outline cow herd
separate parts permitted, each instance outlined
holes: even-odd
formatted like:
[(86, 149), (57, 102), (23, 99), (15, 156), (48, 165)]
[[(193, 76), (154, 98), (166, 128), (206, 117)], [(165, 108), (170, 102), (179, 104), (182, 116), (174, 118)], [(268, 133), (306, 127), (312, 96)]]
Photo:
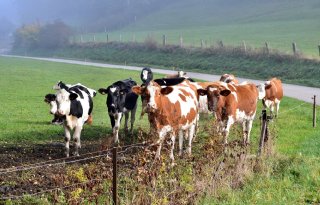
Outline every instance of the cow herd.
[[(193, 139), (197, 134), (199, 123), (200, 113), (212, 113), (218, 123), (217, 130), (222, 134), (224, 139), (223, 143), (227, 145), (229, 132), (231, 127), (234, 123), (238, 123), (242, 124), (243, 130), (243, 144), (247, 146), (250, 142), (250, 133), (255, 116), (259, 99), (261, 99), (264, 108), (269, 108), (272, 116), (276, 108), (276, 117), (279, 110), (279, 105), (283, 95), (282, 85), (279, 79), (273, 78), (260, 85), (256, 85), (252, 83), (246, 82), (239, 84), (238, 80), (231, 74), (225, 74), (221, 76), (220, 81), (210, 82), (195, 82), (191, 79), (187, 77), (185, 72), (180, 71), (175, 75), (169, 75), (161, 79), (153, 79), (153, 74), (151, 68), (143, 68), (140, 76), (143, 84), (139, 85), (131, 78), (117, 81), (107, 87), (98, 89), (98, 92), (103, 95), (107, 95), (106, 103), (108, 115), (109, 115), (115, 144), (119, 142), (119, 130), (123, 114), (125, 118), (125, 134), (132, 133), (134, 125), (137, 106), (137, 99), (140, 94), (142, 102), (141, 117), (146, 113), (150, 124), (150, 131), (154, 133), (158, 136), (157, 144), (158, 146), (155, 158), (159, 160), (162, 143), (168, 135), (171, 141), (170, 158), (174, 163), (174, 148), (177, 135), (179, 139), (179, 155), (183, 155), (183, 140), (187, 139), (186, 153), (191, 156), (191, 148)], [(63, 124), (65, 135), (65, 153), (68, 158), (69, 154), (69, 146), (71, 135), (71, 131), (74, 130), (73, 137), (75, 144), (75, 156), (79, 155), (78, 150), (81, 146), (80, 141), (80, 136), (84, 123), (92, 124), (92, 118), (93, 102), (92, 98), (96, 96), (96, 91), (79, 83), (74, 85), (65, 84), (60, 81), (53, 88), (57, 92), (54, 94), (47, 94), (44, 99), (50, 106), (50, 113), (54, 115), (53, 124)], [(128, 126), (129, 116), (130, 114), (130, 131)]]

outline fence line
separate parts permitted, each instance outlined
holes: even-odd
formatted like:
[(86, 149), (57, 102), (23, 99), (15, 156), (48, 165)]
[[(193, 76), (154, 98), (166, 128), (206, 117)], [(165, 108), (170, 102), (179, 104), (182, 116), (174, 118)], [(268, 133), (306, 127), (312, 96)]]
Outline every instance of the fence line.
[(297, 109), (303, 105), (308, 104), (308, 102), (303, 102), (305, 103), (301, 103), (301, 104), (290, 109), (286, 110), (282, 112), (279, 112), (278, 115), (280, 115), (291, 111)]
[(61, 160), (69, 160), (73, 158), (77, 158), (82, 157), (88, 155), (90, 155), (102, 152), (110, 151), (112, 149), (105, 149), (107, 150), (102, 150), (94, 152), (85, 153), (80, 156), (74, 156), (66, 157), (55, 159), (44, 161), (36, 163), (30, 164), (14, 167), (4, 169), (0, 169), (0, 174), (4, 171), (12, 169), (15, 170), (28, 167), (40, 165), (49, 163)]
[[(110, 154), (111, 152), (111, 148), (99, 152), (103, 152), (108, 151), (108, 153), (103, 154), (95, 156), (79, 159), (73, 160), (66, 162), (60, 162), (51, 164), (47, 164), (35, 166), (32, 166), (28, 165), (28, 166), (21, 169), (13, 170), (9, 170), (13, 168), (9, 168), (7, 171), (0, 172), (0, 175), (3, 174), (15, 172), (28, 170), (47, 166), (55, 166), (63, 164), (69, 164), (90, 159), (92, 159), (105, 156)], [(15, 195), (3, 197), (0, 198), (0, 200), (17, 199), (22, 198), (28, 196), (35, 196), (43, 194), (49, 192), (57, 191), (58, 190), (65, 189), (81, 185), (87, 184), (91, 182), (97, 181), (101, 181), (104, 179), (94, 179), (81, 183), (77, 183), (70, 185), (61, 187), (57, 187), (50, 189), (44, 190), (36, 193), (32, 193), (32, 194), (28, 193), (21, 195)], [(157, 143), (154, 143), (147, 145), (147, 142), (141, 142), (143, 143), (139, 143), (128, 145), (121, 147), (120, 148), (124, 149), (116, 153), (120, 154), (124, 154), (125, 153), (131, 149), (138, 148), (146, 148), (158, 145)], [(54, 161), (64, 159), (66, 158), (62, 158), (61, 159), (51, 160), (48, 161)], [(99, 153), (97, 152), (92, 152), (94, 153), (86, 153), (86, 155), (95, 153)], [(47, 161), (43, 162), (40, 163), (45, 163), (47, 162)], [(24, 166), (20, 166), (20, 168), (22, 167)]]
[[(92, 159), (98, 158), (110, 155), (111, 151), (111, 148), (105, 150), (89, 153), (83, 154), (86, 155), (93, 154), (101, 152), (106, 152), (107, 150), (107, 153), (93, 156), (89, 157), (72, 160), (68, 161), (53, 163), (45, 164), (53, 161), (64, 160), (68, 159), (68, 157), (60, 158), (61, 159), (50, 160), (33, 164), (28, 165), (24, 166), (15, 167), (4, 169), (3, 168), (0, 172), (0, 175), (15, 172), (24, 171), (38, 168), (50, 166), (50, 167), (55, 166), (61, 165), (70, 164), (78, 162), (85, 161)], [(148, 143), (144, 142), (141, 143), (139, 143), (128, 145), (126, 145), (119, 148), (126, 149), (117, 153), (124, 153), (128, 150), (134, 148), (149, 147), (154, 146), (154, 144), (148, 145), (150, 146), (144, 146)], [(76, 158), (78, 156), (73, 156), (73, 158)]]

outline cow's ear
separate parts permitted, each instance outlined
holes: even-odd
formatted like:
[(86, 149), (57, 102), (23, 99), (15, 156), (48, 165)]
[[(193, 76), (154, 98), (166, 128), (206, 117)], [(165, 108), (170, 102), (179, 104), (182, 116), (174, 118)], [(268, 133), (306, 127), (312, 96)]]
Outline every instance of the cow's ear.
[(207, 90), (205, 89), (198, 89), (197, 92), (199, 95), (203, 96), (207, 95)]
[(103, 95), (107, 94), (107, 89), (103, 88), (100, 88), (98, 91), (99, 93)]
[(161, 94), (166, 95), (170, 94), (173, 90), (173, 88), (171, 87), (163, 87), (165, 88), (161, 88), (161, 92), (160, 90)]
[(143, 88), (139, 86), (134, 86), (131, 88), (132, 92), (133, 92), (138, 95), (141, 95), (142, 94), (142, 90)]
[(221, 91), (220, 90), (220, 95), (224, 96), (228, 96), (231, 92), (231, 91), (226, 89)]
[(72, 92), (69, 96), (70, 101), (71, 100), (75, 100), (78, 96), (77, 94), (73, 93)]

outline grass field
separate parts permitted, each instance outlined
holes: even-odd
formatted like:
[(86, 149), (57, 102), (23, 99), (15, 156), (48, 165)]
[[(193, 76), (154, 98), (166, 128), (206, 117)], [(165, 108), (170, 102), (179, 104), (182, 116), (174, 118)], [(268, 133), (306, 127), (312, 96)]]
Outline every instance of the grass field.
[[(269, 165), (265, 172), (249, 177), (246, 184), (239, 189), (234, 190), (226, 188), (219, 191), (215, 197), (207, 196), (197, 203), (202, 204), (293, 204), (320, 203), (320, 165), (319, 158), (320, 134), (319, 127), (312, 129), (312, 106), (308, 104), (300, 105), (304, 102), (288, 98), (284, 98), (281, 104), (279, 117), (270, 124), (276, 135), (276, 154), (274, 158), (268, 160)], [(59, 126), (54, 126), (50, 124), (52, 117), (49, 113), (49, 108), (43, 101), (45, 94), (54, 92), (51, 87), (59, 80), (72, 84), (80, 82), (89, 87), (95, 89), (106, 86), (117, 80), (131, 77), (140, 84), (139, 72), (74, 65), (22, 59), (0, 57), (0, 85), (1, 89), (0, 124), (0, 144), (16, 144), (16, 146), (24, 144), (47, 143), (58, 141), (63, 142), (63, 128)], [(93, 126), (85, 126), (81, 138), (85, 141), (100, 139), (111, 133), (110, 125), (105, 106), (105, 96), (98, 94), (94, 99)], [(260, 133), (258, 117), (262, 107), (259, 107), (257, 119), (254, 123), (254, 128), (252, 132), (252, 154), (256, 153), (257, 144)], [(149, 129), (146, 117), (139, 121), (140, 105), (137, 112), (136, 127), (140, 127), (145, 130)], [(201, 132), (200, 136), (206, 134)], [(202, 146), (199, 143), (196, 147)], [(320, 110), (317, 106), (318, 114)]]
[[(162, 34), (167, 35), (169, 44), (179, 44), (179, 37), (181, 34), (185, 45), (200, 46), (201, 39), (205, 41), (208, 47), (221, 40), (227, 45), (236, 46), (240, 46), (244, 40), (248, 46), (259, 48), (263, 46), (267, 41), (270, 47), (288, 53), (292, 54), (292, 43), (296, 42), (299, 50), (308, 56), (319, 57), (319, 52), (318, 48), (320, 31), (319, 28), (320, 6), (318, 0), (297, 1), (299, 0), (287, 1), (247, 1), (239, 2), (235, 0), (221, 1), (223, 0), (203, 0), (201, 1), (188, 0), (184, 1), (175, 1), (160, 9), (156, 12), (136, 20), (136, 22), (118, 31), (108, 32), (110, 41), (120, 41), (120, 34), (122, 41), (131, 41), (134, 39), (138, 41), (144, 41), (149, 35), (162, 44)], [(106, 33), (95, 34), (97, 41), (106, 41)], [(82, 36), (85, 41), (92, 40), (94, 36), (91, 34)]]

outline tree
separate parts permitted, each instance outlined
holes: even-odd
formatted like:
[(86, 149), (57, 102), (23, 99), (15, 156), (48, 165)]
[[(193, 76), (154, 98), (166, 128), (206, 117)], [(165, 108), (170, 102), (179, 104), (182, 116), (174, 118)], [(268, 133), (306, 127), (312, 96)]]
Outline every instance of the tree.
[(32, 23), (34, 24), (24, 25), (22, 26), (15, 31), (14, 35), (14, 39), (13, 48), (15, 49), (20, 48), (27, 49), (32, 49), (36, 47), (37, 47), (38, 37), (40, 30), (41, 26), (37, 23)]
[(60, 20), (56, 20), (55, 22), (48, 24), (47, 24), (41, 28), (38, 36), (39, 40), (38, 43), (38, 47), (48, 49), (53, 49), (63, 47), (69, 44), (69, 40), (72, 33), (71, 29), (65, 23)]
[(28, 24), (30, 25), (24, 25), (16, 30), (14, 36), (14, 40), (13, 49), (22, 49), (29, 50), (38, 48), (49, 49), (54, 49), (58, 48), (63, 47), (69, 43), (69, 39), (72, 33), (71, 29), (66, 24), (59, 20), (57, 20), (52, 23), (49, 23), (42, 26), (38, 23)]

